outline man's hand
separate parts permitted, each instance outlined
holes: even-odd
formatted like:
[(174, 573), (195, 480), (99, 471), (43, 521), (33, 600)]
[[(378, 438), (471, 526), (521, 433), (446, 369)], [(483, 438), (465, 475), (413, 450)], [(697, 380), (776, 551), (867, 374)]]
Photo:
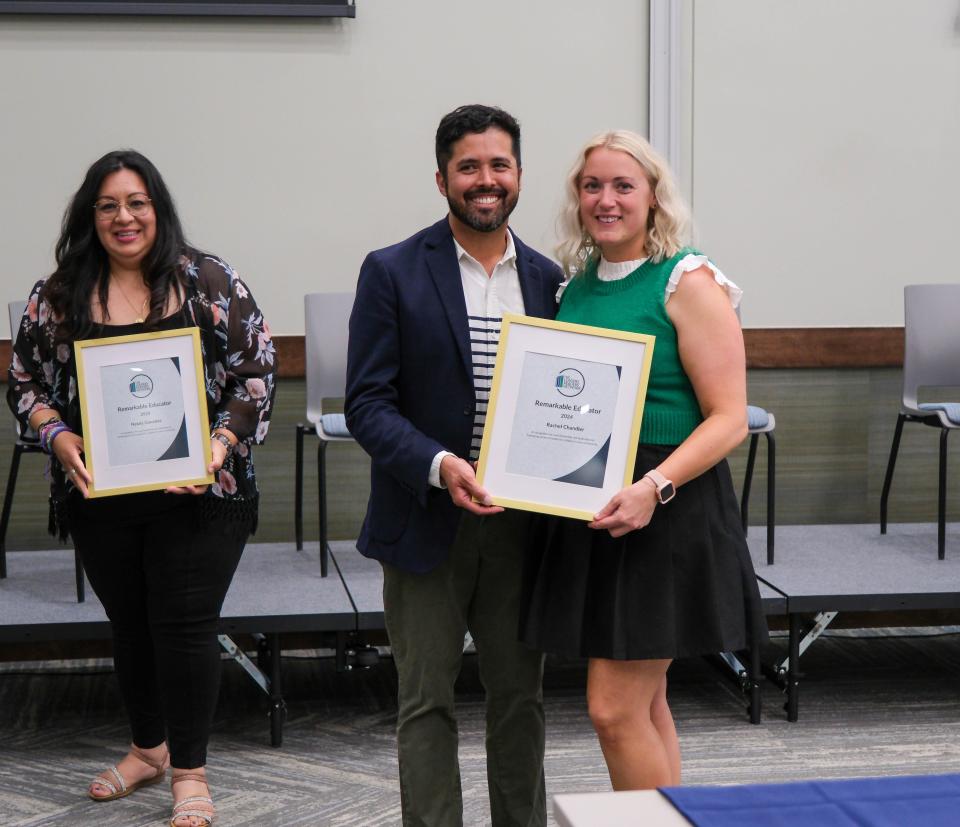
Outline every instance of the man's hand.
[(454, 504), (475, 514), (482, 516), (499, 513), (503, 511), (502, 507), (491, 505), (489, 493), (477, 483), (473, 466), (467, 461), (452, 455), (443, 457), (439, 470), (440, 477), (447, 489)]

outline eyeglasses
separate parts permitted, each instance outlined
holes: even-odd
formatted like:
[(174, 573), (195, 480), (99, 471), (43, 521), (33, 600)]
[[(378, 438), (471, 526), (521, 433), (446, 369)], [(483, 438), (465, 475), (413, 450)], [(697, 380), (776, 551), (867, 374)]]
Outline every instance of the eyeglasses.
[[(115, 220), (120, 212), (121, 204), (115, 200), (107, 198), (96, 200), (93, 207), (97, 220), (106, 222)], [(135, 193), (122, 205), (131, 216), (138, 217), (144, 217), (151, 208), (152, 200), (144, 194)]]

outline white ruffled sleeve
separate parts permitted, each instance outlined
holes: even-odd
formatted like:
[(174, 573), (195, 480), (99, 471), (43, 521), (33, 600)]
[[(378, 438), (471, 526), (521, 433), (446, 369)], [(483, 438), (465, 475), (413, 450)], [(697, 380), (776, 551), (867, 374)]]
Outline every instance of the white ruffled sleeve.
[(739, 306), (743, 293), (742, 289), (730, 280), (704, 255), (688, 254), (681, 259), (675, 266), (668, 280), (665, 292), (664, 303), (668, 302), (672, 293), (676, 290), (681, 277), (686, 272), (695, 270), (702, 266), (706, 266), (713, 274), (716, 283), (725, 288), (732, 305), (735, 309)]

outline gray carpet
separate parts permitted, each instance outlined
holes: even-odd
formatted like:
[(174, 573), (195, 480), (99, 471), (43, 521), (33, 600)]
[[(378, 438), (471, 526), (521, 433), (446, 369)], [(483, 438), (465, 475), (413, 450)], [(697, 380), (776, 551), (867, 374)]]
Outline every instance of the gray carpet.
[[(676, 664), (671, 674), (671, 698), (684, 750), (684, 783), (709, 784), (958, 771), (960, 760), (960, 636), (861, 639), (837, 634), (814, 645), (803, 659), (801, 721), (790, 725), (784, 720), (781, 695), (770, 683), (764, 686), (764, 723), (750, 727), (737, 690), (707, 663), (697, 660)], [(330, 659), (287, 657), (283, 664), (289, 711), (282, 749), (269, 748), (266, 704), (253, 685), (235, 665), (226, 664), (209, 768), (221, 825), (391, 825), (399, 823), (399, 798), (393, 740), (395, 673), (389, 659), (370, 670), (337, 674)], [(86, 780), (107, 763), (118, 760), (127, 737), (112, 675), (64, 671), (56, 663), (0, 667), (0, 825), (161, 825), (168, 814), (169, 791), (155, 786), (116, 802), (96, 804), (84, 796)], [(583, 666), (553, 662), (548, 665), (546, 701), (548, 731), (546, 766), (548, 793), (607, 790), (608, 780), (582, 701)], [(482, 699), (474, 659), (467, 657), (458, 690), (466, 825), (482, 825), (490, 821), (485, 796)], [(24, 674), (42, 667), (58, 670), (43, 674)]]

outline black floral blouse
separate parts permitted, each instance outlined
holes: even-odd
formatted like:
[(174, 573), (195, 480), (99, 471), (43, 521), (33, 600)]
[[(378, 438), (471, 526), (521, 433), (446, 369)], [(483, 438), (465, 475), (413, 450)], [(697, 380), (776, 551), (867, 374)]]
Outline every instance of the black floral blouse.
[[(204, 511), (212, 516), (251, 520), (255, 527), (258, 496), (251, 445), (262, 443), (267, 433), (274, 400), (277, 357), (268, 326), (245, 284), (228, 264), (214, 256), (194, 251), (180, 258), (188, 289), (175, 327), (194, 326), (199, 328), (211, 430), (222, 426), (236, 435), (238, 442), (217, 475), (217, 480), (202, 497)], [(34, 285), (13, 346), (9, 378), (8, 403), (25, 431), (32, 411), (52, 407), (77, 434), (83, 434), (72, 342), (63, 338), (53, 311), (44, 296), (45, 279)], [(51, 494), (51, 531), (64, 539), (69, 533), (68, 499), (73, 486), (58, 462), (50, 463)]]

